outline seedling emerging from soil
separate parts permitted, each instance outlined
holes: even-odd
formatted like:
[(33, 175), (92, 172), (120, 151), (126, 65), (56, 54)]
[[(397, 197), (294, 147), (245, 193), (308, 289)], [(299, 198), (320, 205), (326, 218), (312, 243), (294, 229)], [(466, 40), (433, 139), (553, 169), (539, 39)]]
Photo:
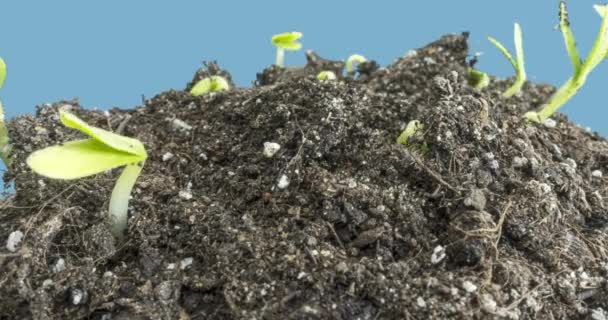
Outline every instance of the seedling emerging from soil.
[(212, 76), (203, 79), (199, 81), (194, 85), (190, 91), (191, 95), (198, 96), (212, 92), (217, 92), (221, 91), (228, 90), (230, 87), (227, 80), (220, 76)]
[(347, 59), (346, 66), (347, 75), (349, 76), (353, 76), (355, 72), (354, 67), (354, 63), (358, 63), (359, 64), (367, 61), (367, 60), (364, 56), (357, 54), (353, 54)]
[(559, 25), (562, 32), (566, 48), (574, 70), (573, 74), (551, 97), (547, 103), (543, 106), (539, 112), (532, 111), (525, 114), (526, 119), (535, 122), (542, 123), (574, 96), (579, 89), (583, 86), (588, 76), (595, 67), (606, 58), (608, 51), (608, 5), (595, 5), (594, 8), (599, 13), (602, 18), (601, 27), (594, 44), (586, 59), (582, 63), (576, 44), (574, 36), (571, 29), (565, 1), (560, 1), (560, 21)]
[(117, 167), (126, 166), (117, 181), (110, 198), (109, 211), (112, 221), (112, 232), (118, 239), (122, 239), (127, 223), (127, 212), (129, 199), (133, 186), (141, 171), (147, 156), (144, 145), (139, 140), (123, 136), (89, 125), (74, 115), (65, 111), (60, 111), (60, 121), (66, 126), (77, 130), (89, 136), (91, 139), (76, 140), (49, 147), (32, 153), (26, 160), (30, 168), (35, 172), (48, 178), (69, 180), (82, 178), (100, 173)]
[(489, 85), (490, 81), (490, 80), (489, 76), (485, 73), (481, 71), (471, 68), (470, 68), (468, 72), (468, 77), (467, 82), (468, 80), (469, 85), (478, 90), (481, 90)]
[(277, 47), (276, 61), (276, 65), (280, 67), (284, 67), (284, 56), (285, 50), (294, 51), (301, 50), (302, 44), (296, 41), (304, 35), (299, 32), (288, 32), (275, 35), (272, 38), (272, 44)]
[(518, 93), (521, 89), (526, 80), (526, 75), (524, 61), (522, 34), (519, 24), (515, 23), (514, 28), (514, 39), (516, 54), (516, 60), (504, 46), (492, 37), (488, 37), (489, 41), (496, 46), (511, 63), (516, 73), (516, 78), (514, 84), (503, 93), (504, 97), (508, 98)]
[[(11, 146), (9, 140), (8, 131), (5, 124), (5, 117), (1, 100), (0, 103), (0, 157), (4, 163), (7, 168), (9, 168), (9, 155), (11, 150)], [(0, 88), (2, 88), (4, 81), (6, 77), (6, 66), (4, 60), (0, 57)]]
[(317, 79), (320, 81), (332, 81), (337, 79), (337, 78), (334, 72), (330, 71), (322, 71), (317, 75)]
[(405, 129), (400, 135), (397, 139), (397, 143), (406, 146), (410, 146), (411, 141), (409, 140), (416, 136), (420, 135), (421, 132), (424, 128), (423, 124), (418, 120), (411, 120), (407, 125)]

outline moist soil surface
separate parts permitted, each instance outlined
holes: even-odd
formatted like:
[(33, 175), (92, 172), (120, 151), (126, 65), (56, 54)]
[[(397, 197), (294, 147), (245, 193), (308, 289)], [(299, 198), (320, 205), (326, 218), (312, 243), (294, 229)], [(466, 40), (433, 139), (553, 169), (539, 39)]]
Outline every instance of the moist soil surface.
[[(449, 35), (380, 69), (373, 61), (359, 65), (357, 77), (322, 83), (315, 79), (316, 73), (327, 68), (341, 72), (344, 63), (325, 60), (309, 51), (307, 67), (287, 69), (272, 67), (259, 74), (254, 87), (193, 97), (186, 92), (193, 82), (211, 74), (230, 75), (212, 62), (198, 71), (186, 90), (164, 92), (132, 109), (86, 110), (73, 100), (39, 107), (35, 116), (24, 115), (7, 123), (14, 146), (5, 182), (14, 182), (15, 193), (0, 202), (0, 319), (493, 319), (605, 319), (608, 315), (608, 181), (601, 175), (608, 170), (608, 141), (558, 115), (544, 125), (529, 125), (521, 115), (540, 106), (555, 89), (550, 86), (527, 83), (520, 95), (505, 100), (500, 94), (513, 82), (493, 79), (491, 85), (479, 92), (467, 85), (467, 40), (465, 35)], [(127, 234), (122, 243), (109, 233), (107, 208), (109, 196), (120, 169), (77, 181), (55, 181), (33, 174), (25, 164), (26, 157), (35, 150), (83, 136), (58, 122), (59, 108), (69, 109), (90, 124), (142, 140), (148, 151), (148, 159), (132, 193)], [(425, 127), (405, 147), (395, 142), (407, 122), (418, 119)], [(25, 234), (21, 243), (9, 250), (4, 243), (17, 230)], [(281, 146), (276, 153), (263, 152), (270, 141)]]

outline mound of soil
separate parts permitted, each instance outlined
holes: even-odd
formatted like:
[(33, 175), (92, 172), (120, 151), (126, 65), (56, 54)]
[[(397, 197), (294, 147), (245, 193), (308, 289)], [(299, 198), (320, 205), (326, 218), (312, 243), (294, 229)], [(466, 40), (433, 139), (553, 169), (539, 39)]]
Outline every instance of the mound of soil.
[[(555, 88), (527, 83), (520, 96), (505, 100), (500, 94), (511, 82), (494, 80), (489, 88), (477, 92), (466, 84), (467, 35), (448, 35), (424, 48), (411, 52), (382, 70), (373, 62), (360, 65), (358, 78), (322, 83), (314, 79), (317, 72), (328, 67), (340, 71), (343, 65), (308, 52), (309, 65), (298, 69), (270, 68), (259, 74), (255, 87), (193, 98), (186, 91), (168, 91), (131, 110), (113, 109), (108, 112), (82, 109), (75, 100), (39, 107), (35, 116), (19, 116), (8, 124), (14, 147), (13, 166), (4, 181), (14, 181), (16, 194), (0, 202), (0, 319), (527, 319), (605, 319), (608, 315), (608, 202), (608, 182), (602, 175), (608, 168), (608, 141), (569, 122), (564, 115), (556, 115), (554, 125), (532, 126), (522, 119), (523, 112), (539, 107)], [(90, 124), (142, 139), (150, 156), (132, 194), (128, 235), (120, 244), (109, 234), (107, 209), (109, 196), (119, 170), (72, 182), (50, 180), (31, 173), (24, 160), (34, 150), (82, 136), (58, 123), (58, 108), (68, 108)], [(416, 118), (424, 124), (423, 133), (407, 148), (394, 142), (406, 124)], [(198, 71), (193, 81), (210, 74), (229, 75), (213, 63)], [(3, 244), (17, 230), (24, 234), (23, 241), (10, 252)]]

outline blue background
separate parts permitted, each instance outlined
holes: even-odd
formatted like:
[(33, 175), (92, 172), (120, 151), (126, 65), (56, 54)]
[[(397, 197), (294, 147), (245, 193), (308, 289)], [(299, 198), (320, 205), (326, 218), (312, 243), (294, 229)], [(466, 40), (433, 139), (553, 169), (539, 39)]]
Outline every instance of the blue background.
[[(269, 40), (272, 34), (292, 30), (304, 32), (302, 41), (305, 49), (313, 49), (327, 58), (343, 59), (352, 53), (359, 53), (376, 60), (384, 66), (411, 49), (423, 46), (446, 33), (471, 32), (471, 52), (484, 52), (478, 68), (500, 77), (513, 75), (510, 64), (484, 37), (491, 34), (512, 51), (513, 23), (517, 21), (522, 25), (529, 80), (559, 85), (571, 75), (571, 66), (557, 28), (558, 0), (464, 1), (273, 1), (120, 1), (116, 0), (96, 1), (5, 1), (1, 7), (0, 54), (8, 64), (8, 78), (0, 94), (9, 117), (33, 111), (36, 104), (77, 97), (87, 107), (133, 107), (140, 103), (142, 94), (148, 97), (171, 88), (182, 89), (203, 60), (216, 60), (231, 73), (239, 86), (250, 86), (257, 72), (274, 62), (275, 51)], [(606, 63), (597, 68), (577, 96), (562, 109), (577, 123), (608, 135), (608, 107), (605, 96), (608, 76)], [(592, 7), (593, 2), (569, 1), (571, 22), (581, 53), (584, 57), (594, 42), (601, 20)], [(305, 60), (302, 52), (286, 54), (286, 64), (302, 64)]]

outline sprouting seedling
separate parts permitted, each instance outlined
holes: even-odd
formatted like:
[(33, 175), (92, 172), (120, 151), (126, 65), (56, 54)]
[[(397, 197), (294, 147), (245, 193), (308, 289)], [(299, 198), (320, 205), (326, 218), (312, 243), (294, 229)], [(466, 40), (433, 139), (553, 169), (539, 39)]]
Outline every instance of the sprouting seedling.
[(62, 110), (60, 114), (60, 121), (66, 126), (77, 130), (89, 136), (89, 139), (77, 140), (67, 142), (36, 151), (29, 156), (26, 161), (29, 167), (35, 172), (48, 178), (68, 180), (77, 179), (97, 174), (118, 167), (125, 167), (117, 181), (112, 192), (109, 205), (109, 212), (112, 222), (112, 232), (118, 239), (122, 239), (127, 223), (127, 213), (130, 194), (147, 158), (147, 154), (143, 143), (136, 139), (119, 135), (90, 125), (72, 114)]
[[(11, 151), (11, 147), (8, 134), (8, 130), (5, 124), (5, 117), (3, 107), (0, 100), (0, 158), (4, 163), (7, 168), (9, 167), (9, 156)], [(3, 85), (6, 77), (6, 65), (3, 59), (0, 57), (0, 89)]]
[(228, 81), (224, 78), (220, 76), (215, 76), (215, 75), (203, 79), (199, 81), (192, 87), (190, 91), (191, 95), (195, 96), (199, 96), (211, 92), (217, 92), (227, 90), (230, 88)]
[(348, 57), (346, 64), (346, 71), (348, 76), (353, 76), (355, 72), (354, 65), (354, 63), (360, 64), (365, 62), (368, 60), (363, 56), (358, 54), (354, 54)]
[(322, 71), (316, 76), (319, 81), (332, 81), (337, 79), (337, 78), (334, 72), (330, 71)]
[(408, 123), (406, 127), (397, 139), (397, 143), (405, 146), (409, 146), (411, 142), (410, 140), (414, 137), (420, 135), (423, 129), (424, 129), (424, 125), (418, 120), (413, 120)]
[(574, 36), (571, 30), (565, 1), (560, 1), (560, 21), (559, 25), (562, 33), (567, 51), (573, 67), (573, 75), (552, 95), (547, 103), (542, 106), (539, 112), (534, 111), (528, 112), (524, 115), (528, 120), (539, 123), (542, 123), (573, 97), (579, 89), (583, 86), (592, 70), (601, 62), (605, 59), (608, 53), (608, 5), (594, 5), (595, 10), (602, 18), (601, 26), (595, 42), (584, 63), (581, 59), (576, 44)]
[(285, 50), (294, 51), (301, 50), (302, 44), (296, 41), (304, 35), (300, 32), (288, 32), (279, 34), (273, 36), (271, 41), (273, 45), (277, 47), (276, 61), (276, 65), (280, 67), (284, 67), (284, 56)]
[(497, 47), (510, 62), (515, 70), (516, 74), (515, 77), (515, 81), (511, 87), (506, 90), (503, 94), (504, 97), (508, 98), (518, 93), (521, 89), (526, 80), (526, 75), (524, 61), (524, 57), (522, 36), (522, 32), (519, 24), (515, 23), (514, 28), (514, 39), (516, 55), (516, 60), (504, 46), (495, 39), (491, 37), (488, 37), (488, 40)]
[(490, 81), (488, 74), (478, 70), (471, 68), (468, 71), (468, 75), (467, 80), (469, 85), (478, 90), (481, 90), (489, 85)]

